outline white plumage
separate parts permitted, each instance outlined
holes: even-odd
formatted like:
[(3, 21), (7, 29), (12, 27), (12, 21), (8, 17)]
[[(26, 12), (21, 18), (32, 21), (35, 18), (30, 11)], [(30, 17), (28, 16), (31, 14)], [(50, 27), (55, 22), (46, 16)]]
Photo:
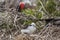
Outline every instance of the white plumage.
[(0, 0), (0, 2), (4, 2), (6, 0)]
[(36, 29), (35, 25), (36, 27), (35, 23), (30, 23), (32, 24), (25, 29), (22, 29), (21, 32), (23, 35), (25, 33), (30, 34), (34, 33), (36, 30)]

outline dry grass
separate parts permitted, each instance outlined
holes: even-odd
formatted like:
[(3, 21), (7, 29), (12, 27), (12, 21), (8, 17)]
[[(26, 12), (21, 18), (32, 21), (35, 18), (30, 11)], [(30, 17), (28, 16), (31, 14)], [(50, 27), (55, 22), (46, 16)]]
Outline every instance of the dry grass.
[[(13, 7), (12, 8), (9, 8), (12, 4), (14, 4), (15, 2), (13, 2), (14, 0), (13, 0), (11, 4), (8, 3), (7, 0), (6, 0), (7, 4), (5, 6), (6, 7), (6, 11), (4, 11), (4, 13), (0, 13), (0, 40), (60, 40), (60, 27), (58, 27), (56, 25), (52, 25), (48, 27), (43, 27), (43, 29), (42, 30), (38, 29), (38, 28), (40, 28), (41, 25), (40, 25), (40, 22), (36, 22), (37, 26), (38, 27), (37, 30), (38, 30), (38, 33), (35, 33), (35, 34), (21, 34), (20, 31), (23, 27), (26, 27), (23, 25), (23, 23), (20, 23), (24, 21), (31, 19), (34, 21), (35, 20), (34, 17), (27, 16), (25, 15), (26, 14), (20, 13), (16, 11), (15, 7), (14, 6), (16, 5), (13, 5)], [(42, 26), (44, 26), (44, 25), (42, 25)], [(12, 9), (14, 9), (12, 10)], [(8, 1), (9, 1), (9, 0)], [(7, 5), (8, 5), (8, 6)], [(14, 8), (13, 8), (14, 7)], [(43, 24), (43, 23), (42, 24)]]
[[(35, 34), (22, 34), (20, 32), (22, 26), (21, 25), (24, 25), (20, 23), (20, 24), (17, 25), (15, 24), (17, 22), (19, 23), (19, 21), (18, 20), (21, 20), (23, 18), (24, 19), (24, 18), (27, 18), (25, 16), (22, 17), (20, 16), (18, 19), (17, 16), (16, 16), (17, 14), (14, 14), (15, 16), (12, 16), (13, 14), (12, 13), (11, 14), (7, 14), (6, 17), (5, 16), (1, 16), (1, 20), (3, 24), (5, 22), (7, 26), (6, 26), (6, 28), (3, 29), (3, 28), (0, 29), (0, 40), (59, 40), (60, 39), (60, 27), (56, 26), (56, 25), (51, 25), (49, 27), (43, 27), (43, 29), (39, 32)], [(10, 28), (10, 26), (9, 26), (10, 24), (14, 24), (14, 25), (12, 25), (12, 28)], [(0, 23), (1, 26), (2, 24)], [(7, 17), (7, 16), (9, 16)], [(3, 20), (3, 19), (5, 19)], [(8, 20), (6, 21), (6, 20)], [(2, 14), (1, 15), (2, 15)], [(21, 14), (20, 14), (21, 15)], [(23, 14), (22, 14), (23, 15)], [(11, 19), (10, 19), (11, 18)], [(20, 19), (19, 18), (20, 18)], [(20, 26), (19, 26), (20, 25)], [(1, 27), (2, 27), (2, 26)]]

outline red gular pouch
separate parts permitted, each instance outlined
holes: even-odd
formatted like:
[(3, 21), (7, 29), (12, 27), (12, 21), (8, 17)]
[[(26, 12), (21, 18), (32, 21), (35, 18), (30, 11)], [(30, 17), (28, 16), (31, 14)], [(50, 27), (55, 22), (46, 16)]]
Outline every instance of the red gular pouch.
[(20, 2), (19, 6), (21, 11), (22, 10), (23, 10), (25, 6), (25, 3), (24, 2)]

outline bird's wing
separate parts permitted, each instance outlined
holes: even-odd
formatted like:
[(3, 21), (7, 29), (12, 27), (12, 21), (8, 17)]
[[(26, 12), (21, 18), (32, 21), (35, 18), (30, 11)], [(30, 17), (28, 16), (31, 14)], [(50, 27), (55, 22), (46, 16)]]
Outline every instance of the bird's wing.
[(21, 33), (28, 33), (29, 35), (30, 31), (31, 30), (24, 29), (23, 30), (22, 28)]
[(36, 29), (36, 27), (32, 26), (30, 26), (26, 29), (29, 29), (31, 31), (35, 31)]

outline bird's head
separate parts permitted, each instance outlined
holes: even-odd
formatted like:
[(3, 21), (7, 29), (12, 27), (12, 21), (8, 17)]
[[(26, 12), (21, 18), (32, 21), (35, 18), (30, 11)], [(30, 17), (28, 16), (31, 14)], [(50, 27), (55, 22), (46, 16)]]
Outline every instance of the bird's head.
[(31, 26), (36, 26), (36, 24), (35, 23), (31, 23)]

